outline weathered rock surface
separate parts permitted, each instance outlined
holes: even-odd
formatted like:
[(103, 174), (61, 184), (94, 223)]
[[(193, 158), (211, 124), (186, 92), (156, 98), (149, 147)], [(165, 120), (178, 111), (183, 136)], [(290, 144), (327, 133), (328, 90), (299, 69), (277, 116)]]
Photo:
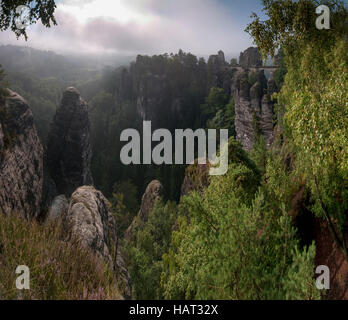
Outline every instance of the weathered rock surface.
[(43, 183), (43, 148), (39, 139), (33, 120), (33, 116), (27, 102), (19, 95), (9, 90), (9, 95), (0, 107), (0, 209), (3, 213), (8, 214), (17, 213), (27, 217), (38, 217), (40, 213), (41, 200)]
[(239, 65), (243, 68), (257, 67), (261, 67), (262, 65), (262, 58), (257, 48), (255, 47), (251, 47), (249, 48), (240, 54), (239, 63)]
[(162, 198), (163, 190), (163, 186), (158, 180), (154, 180), (148, 185), (144, 194), (142, 198), (141, 206), (138, 215), (134, 219), (132, 223), (125, 233), (125, 240), (130, 241), (133, 235), (133, 231), (136, 225), (138, 220), (145, 223), (148, 219), (149, 215), (154, 207), (156, 202)]
[[(330, 231), (327, 223), (319, 219), (316, 219), (315, 226), (315, 241), (317, 250), (316, 251), (316, 257), (315, 262), (316, 266), (323, 265), (328, 266), (330, 270), (330, 290), (328, 290), (328, 299), (337, 300), (348, 300), (348, 262), (334, 240)], [(348, 243), (348, 234), (346, 231), (346, 243)], [(348, 221), (347, 219), (346, 227), (348, 227)]]
[(225, 56), (224, 52), (220, 50), (217, 55), (211, 55), (208, 60), (208, 76), (209, 86), (220, 87), (218, 88), (223, 88), (227, 96), (230, 96), (231, 91), (231, 87), (232, 73), (229, 69), (227, 64), (225, 60)]
[(256, 47), (251, 47), (240, 54), (239, 64), (232, 66), (226, 63), (224, 54), (221, 50), (217, 55), (210, 56), (208, 62), (208, 74), (209, 86), (215, 86), (223, 89), (227, 96), (231, 96), (235, 102), (235, 124), (237, 140), (241, 142), (245, 150), (251, 150), (254, 144), (256, 136), (256, 132), (264, 137), (268, 148), (273, 143), (273, 108), (274, 104), (271, 100), (271, 95), (275, 92), (276, 88), (273, 78), (274, 72), (276, 68), (268, 68), (266, 73), (271, 75), (266, 78), (261, 55)]
[(69, 207), (69, 203), (68, 200), (65, 195), (60, 195), (56, 197), (55, 197), (49, 209), (46, 219), (47, 222), (52, 222), (63, 216), (67, 213)]
[(70, 87), (64, 92), (60, 107), (57, 110), (50, 130), (47, 149), (47, 163), (51, 178), (55, 181), (58, 194), (64, 194), (69, 197), (74, 190), (81, 186), (93, 184), (90, 168), (91, 159), (92, 155), (90, 141), (90, 124), (87, 103), (81, 99), (80, 94), (75, 88)]
[(91, 186), (84, 186), (77, 189), (72, 195), (68, 212), (66, 216), (65, 221), (72, 230), (72, 234), (78, 238), (84, 246), (91, 248), (96, 255), (104, 259), (107, 263), (113, 267), (118, 278), (121, 291), (126, 299), (130, 298), (131, 294), (130, 277), (126, 268), (125, 264), (118, 242), (115, 220), (110, 211), (110, 204), (100, 191)]
[(145, 222), (148, 220), (149, 215), (153, 208), (156, 202), (161, 199), (163, 191), (163, 187), (161, 183), (157, 180), (153, 180), (147, 187), (142, 199), (141, 205), (139, 213), (140, 218)]
[(240, 63), (241, 67), (236, 68), (237, 72), (234, 75), (231, 88), (235, 103), (235, 127), (237, 136), (237, 140), (241, 142), (245, 150), (252, 150), (257, 133), (263, 136), (265, 139), (267, 147), (270, 147), (273, 141), (274, 121), (273, 123), (274, 106), (271, 97), (274, 92), (276, 87), (273, 79), (267, 80), (263, 68), (257, 68), (262, 66), (262, 59), (256, 48), (250, 48), (241, 54)]

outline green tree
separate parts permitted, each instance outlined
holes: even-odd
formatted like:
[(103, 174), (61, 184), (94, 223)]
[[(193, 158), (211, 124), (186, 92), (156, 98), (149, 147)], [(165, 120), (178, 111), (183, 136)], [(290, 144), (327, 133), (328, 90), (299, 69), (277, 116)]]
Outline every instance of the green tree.
[(286, 139), (292, 146), (295, 170), (305, 179), (307, 187), (311, 190), (311, 195), (314, 205), (312, 209), (316, 215), (325, 219), (329, 225), (333, 238), (348, 260), (348, 251), (343, 225), (347, 219), (346, 214), (348, 207), (348, 96), (348, 48), (346, 24), (348, 13), (343, 1), (324, 1), (331, 11), (331, 30), (318, 30), (315, 25), (317, 1), (308, 0), (292, 1), (269, 1), (264, 1), (264, 6), (269, 19), (263, 22), (254, 14), (254, 20), (247, 29), (261, 49), (264, 55), (273, 54), (281, 46), (284, 50), (287, 72), (281, 92), (277, 96), (279, 103), (278, 107), (284, 115), (284, 132)]
[(49, 27), (53, 24), (56, 25), (56, 21), (54, 17), (54, 13), (56, 5), (54, 0), (2, 0), (0, 3), (0, 30), (3, 31), (10, 29), (15, 33), (17, 37), (23, 35), (27, 40), (26, 30), (18, 28), (16, 24), (16, 19), (20, 18), (20, 13), (16, 9), (20, 6), (26, 6), (30, 9), (29, 11), (28, 20), (29, 24), (32, 24), (39, 20), (45, 27)]
[(230, 62), (230, 65), (233, 66), (233, 67), (238, 65), (237, 60), (236, 58), (232, 58)]
[(229, 136), (234, 136), (236, 135), (235, 130), (235, 111), (234, 98), (231, 98), (228, 104), (222, 109), (218, 110), (214, 117), (211, 119), (207, 121), (207, 128), (210, 129), (228, 129), (229, 131)]
[(135, 231), (135, 242), (126, 244), (127, 265), (131, 275), (133, 286), (133, 299), (163, 299), (163, 292), (160, 283), (160, 279), (163, 269), (162, 255), (168, 252), (171, 240), (172, 229), (177, 217), (177, 213), (176, 204), (171, 202), (165, 204), (161, 202), (157, 202), (146, 223), (139, 221)]
[(260, 299), (319, 299), (321, 294), (316, 290), (313, 277), (315, 250), (314, 245), (300, 250), (295, 230), (290, 217), (282, 204), (278, 203), (277, 209), (272, 208), (266, 200), (262, 191), (254, 192), (258, 187), (250, 187), (248, 182), (253, 175), (252, 171), (243, 164), (230, 164), (227, 176), (213, 178), (211, 184), (203, 195), (194, 192), (183, 200), (183, 209), (178, 222), (178, 231), (174, 231), (169, 252), (163, 256), (164, 268), (161, 280), (165, 298), (170, 299), (235, 299), (239, 300)]
[(212, 87), (210, 90), (209, 95), (206, 97), (205, 102), (202, 106), (202, 110), (203, 122), (205, 123), (207, 119), (209, 119), (213, 117), (220, 110), (222, 110), (228, 101), (228, 99), (223, 89), (215, 87)]
[(115, 183), (113, 189), (113, 197), (111, 201), (113, 211), (116, 217), (117, 226), (118, 226), (117, 231), (120, 237), (122, 237), (125, 231), (129, 226), (133, 220), (137, 213), (139, 209), (139, 204), (138, 200), (137, 187), (133, 184), (131, 180), (126, 180)]

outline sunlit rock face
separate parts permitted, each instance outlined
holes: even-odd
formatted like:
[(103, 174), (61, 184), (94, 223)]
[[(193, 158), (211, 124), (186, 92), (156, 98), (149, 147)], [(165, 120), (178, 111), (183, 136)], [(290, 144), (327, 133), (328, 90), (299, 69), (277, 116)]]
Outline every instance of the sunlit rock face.
[(80, 97), (80, 93), (74, 88), (70, 87), (63, 93), (63, 97), (60, 105), (56, 112), (49, 134), (47, 150), (47, 164), (50, 175), (54, 181), (57, 189), (57, 193), (69, 196), (80, 186), (93, 184), (93, 180), (91, 175), (90, 166), (92, 155), (90, 140), (90, 122), (88, 114), (88, 104)]
[(84, 186), (79, 188), (72, 194), (68, 211), (65, 217), (65, 223), (71, 228), (72, 234), (80, 240), (82, 245), (90, 249), (113, 268), (118, 279), (119, 288), (124, 298), (129, 299), (131, 296), (131, 284), (130, 277), (127, 271), (117, 236), (117, 227), (116, 222), (110, 210), (111, 206), (109, 202), (100, 191), (91, 186)]
[(11, 214), (19, 214), (27, 218), (38, 217), (40, 213), (41, 200), (43, 184), (43, 149), (34, 125), (33, 116), (28, 104), (21, 96), (9, 90), (8, 95), (0, 105), (0, 213)]

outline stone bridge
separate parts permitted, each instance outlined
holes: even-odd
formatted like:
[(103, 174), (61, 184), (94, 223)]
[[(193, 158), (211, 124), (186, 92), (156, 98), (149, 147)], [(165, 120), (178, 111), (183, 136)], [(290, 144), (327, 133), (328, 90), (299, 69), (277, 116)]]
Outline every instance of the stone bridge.
[(241, 66), (235, 66), (233, 67), (229, 67), (230, 70), (235, 70), (240, 71), (249, 70), (255, 72), (264, 71), (268, 71), (270, 74), (270, 80), (273, 80), (274, 78), (274, 74), (279, 67), (280, 66), (271, 66), (253, 67), (248, 67), (247, 69)]

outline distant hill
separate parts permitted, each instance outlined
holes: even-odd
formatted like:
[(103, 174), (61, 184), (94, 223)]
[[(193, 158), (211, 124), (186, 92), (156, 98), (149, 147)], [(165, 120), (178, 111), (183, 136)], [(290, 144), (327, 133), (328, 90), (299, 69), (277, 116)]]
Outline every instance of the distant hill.
[(79, 56), (67, 56), (58, 54), (51, 51), (43, 51), (27, 47), (8, 45), (0, 45), (0, 63), (7, 72), (16, 72), (27, 73), (33, 76), (43, 78), (54, 77), (66, 81), (76, 81), (87, 80), (106, 67), (118, 67), (122, 65), (127, 65), (135, 57), (121, 57), (113, 55), (97, 56), (84, 55), (83, 53)]

